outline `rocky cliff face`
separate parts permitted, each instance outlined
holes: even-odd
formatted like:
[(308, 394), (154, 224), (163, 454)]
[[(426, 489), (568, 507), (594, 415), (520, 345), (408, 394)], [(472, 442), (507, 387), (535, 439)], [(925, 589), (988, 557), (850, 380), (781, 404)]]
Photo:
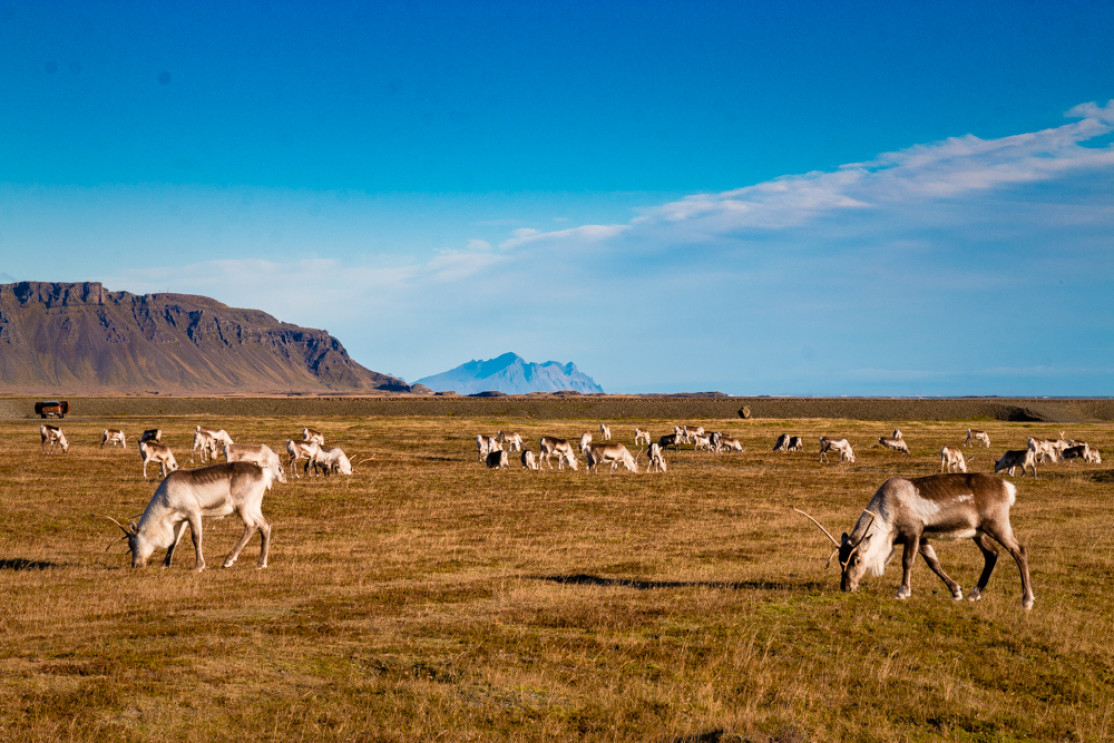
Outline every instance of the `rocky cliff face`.
[(0, 392), (12, 394), (145, 393), (198, 394), (365, 391), (409, 389), (401, 380), (366, 369), (352, 360), (338, 340), (323, 331), (283, 323), (261, 311), (232, 308), (207, 297), (177, 294), (140, 295), (108, 291), (99, 283), (22, 282), (0, 286)]

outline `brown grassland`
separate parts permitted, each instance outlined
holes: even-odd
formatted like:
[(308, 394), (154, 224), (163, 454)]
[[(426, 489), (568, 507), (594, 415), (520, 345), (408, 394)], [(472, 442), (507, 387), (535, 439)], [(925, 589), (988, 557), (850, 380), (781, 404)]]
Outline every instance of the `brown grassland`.
[[(0, 735), (4, 740), (701, 741), (1090, 741), (1114, 738), (1114, 540), (1110, 514), (1114, 472), (1114, 423), (1063, 424), (985, 420), (699, 419), (630, 418), (610, 421), (615, 437), (632, 448), (634, 425), (662, 435), (676, 423), (700, 424), (741, 439), (745, 453), (668, 452), (665, 474), (550, 471), (489, 471), (476, 461), (474, 436), (518, 430), (535, 448), (542, 433), (574, 438), (601, 419), (334, 415), (122, 415), (66, 418), (61, 424), (73, 445), (67, 455), (40, 454), (37, 419), (0, 418)], [(1028, 435), (1081, 438), (1109, 453), (1105, 463), (1038, 465), (1038, 479), (1020, 478), (1013, 527), (1029, 551), (1037, 603), (1031, 613), (1022, 610), (1017, 567), (1003, 554), (982, 603), (956, 602), (921, 560), (914, 569), (912, 599), (895, 601), (899, 563), (852, 595), (839, 592), (837, 569), (823, 570), (829, 543), (791, 507), (804, 507), (836, 533), (847, 530), (886, 477), (935, 474), (941, 445), (960, 443), (968, 424), (989, 431), (994, 447), (975, 450), (972, 470), (986, 472), (1005, 448), (1023, 448)], [(262, 508), (275, 529), (269, 569), (256, 570), (257, 536), (231, 570), (216, 568), (241, 531), (236, 517), (206, 523), (207, 571), (193, 573), (193, 546), (184, 539), (173, 568), (132, 570), (118, 529), (92, 512), (127, 520), (141, 513), (158, 480), (143, 481), (134, 441), (143, 428), (160, 426), (183, 466), (189, 466), (190, 435), (196, 423), (225, 427), (237, 441), (280, 445), (309, 424), (358, 461), (354, 476), (277, 483)], [(968, 590), (982, 568), (978, 549), (966, 541), (936, 545), (945, 569)], [(856, 447), (856, 464), (817, 463), (820, 434), (847, 436)], [(908, 456), (870, 446), (899, 425), (913, 452)], [(129, 449), (98, 449), (102, 427), (124, 428)], [(803, 453), (770, 451), (782, 431), (805, 437)]]

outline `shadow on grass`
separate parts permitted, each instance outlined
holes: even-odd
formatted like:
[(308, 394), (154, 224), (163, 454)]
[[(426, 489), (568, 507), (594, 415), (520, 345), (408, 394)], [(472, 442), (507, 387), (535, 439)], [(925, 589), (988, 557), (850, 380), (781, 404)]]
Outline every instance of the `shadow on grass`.
[(43, 570), (60, 566), (56, 563), (45, 561), (34, 561), (21, 558), (15, 558), (13, 559), (0, 559), (0, 570), (20, 571)]
[(824, 587), (823, 583), (811, 581), (797, 582), (762, 580), (738, 581), (655, 581), (626, 578), (613, 578), (584, 574), (565, 575), (530, 576), (531, 579), (563, 584), (609, 587), (624, 587), (645, 590), (700, 587), (730, 590), (759, 590), (763, 591), (780, 590), (818, 590)]

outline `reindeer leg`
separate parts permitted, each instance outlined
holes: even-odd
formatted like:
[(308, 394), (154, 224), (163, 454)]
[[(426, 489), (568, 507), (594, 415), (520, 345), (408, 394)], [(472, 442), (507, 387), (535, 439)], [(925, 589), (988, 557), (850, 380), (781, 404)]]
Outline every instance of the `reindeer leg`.
[(172, 557), (175, 549), (181, 540), (188, 522), (184, 520), (179, 523), (175, 529), (175, 539), (167, 550), (164, 562), (164, 568), (169, 568), (171, 565)]
[(983, 554), (984, 558), (984, 567), (976, 586), (967, 597), (971, 602), (981, 600), (983, 591), (986, 587), (995, 567), (998, 556), (998, 551), (995, 542), (984, 533), (979, 533), (973, 540)]
[(914, 536), (903, 541), (903, 552), (902, 561), (903, 575), (902, 582), (894, 598), (903, 599), (911, 597), (911, 574), (917, 552), (918, 536)]
[(952, 594), (954, 600), (958, 601), (963, 599), (962, 588), (946, 574), (941, 565), (932, 546), (925, 538), (920, 539), (920, 553), (932, 571), (945, 583)]
[(1022, 587), (1022, 605), (1026, 610), (1031, 609), (1035, 602), (1035, 598), (1031, 585), (1026, 549), (1016, 539), (1008, 522), (1000, 532), (988, 530), (987, 534), (1004, 547), (1015, 560), (1019, 569)]
[(188, 520), (191, 531), (191, 535), (195, 549), (195, 565), (194, 570), (200, 572), (204, 570), (206, 566), (203, 556), (202, 547), (202, 519), (200, 513), (198, 512), (189, 515)]
[(229, 568), (235, 563), (240, 553), (254, 534), (258, 527), (255, 523), (245, 520), (244, 525), (244, 533), (240, 539), (226, 557), (222, 564), (222, 568)]

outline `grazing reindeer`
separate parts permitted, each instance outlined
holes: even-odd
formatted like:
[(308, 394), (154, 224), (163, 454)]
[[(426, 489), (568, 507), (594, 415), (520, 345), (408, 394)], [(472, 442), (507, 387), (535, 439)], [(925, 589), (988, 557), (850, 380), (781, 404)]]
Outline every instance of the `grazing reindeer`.
[(994, 469), (995, 474), (1003, 470), (1007, 470), (1009, 475), (1014, 476), (1016, 467), (1021, 467), (1022, 471), (1021, 477), (1024, 477), (1027, 469), (1032, 469), (1032, 477), (1036, 478), (1035, 459), (1035, 453), (1033, 449), (1028, 449), (1024, 450), (1007, 450), (995, 464)]
[(592, 441), (592, 435), (589, 431), (582, 434), (579, 440), (579, 448), (581, 453), (585, 453), (588, 447)]
[(651, 439), (650, 432), (637, 427), (635, 429), (635, 438), (634, 442), (637, 447), (640, 444), (650, 445)]
[[(287, 439), (285, 447), (289, 457), (288, 462), (291, 472), (296, 478), (301, 476), (297, 474), (296, 465), (296, 460), (305, 459), (304, 472), (308, 474), (310, 466), (313, 465), (320, 453), (320, 445), (313, 441), (306, 440), (302, 441), (296, 441)], [(314, 474), (316, 474), (316, 467), (314, 467)]]
[(103, 449), (107, 443), (114, 446), (118, 444), (125, 449), (127, 448), (126, 441), (126, 436), (122, 430), (114, 429), (103, 429), (101, 447)]
[(262, 542), (258, 564), (259, 569), (267, 567), (271, 530), (271, 524), (262, 516), (261, 507), (264, 494), (272, 486), (274, 471), (249, 462), (234, 462), (217, 464), (192, 470), (178, 470), (167, 476), (157, 488), (138, 523), (127, 528), (111, 517), (104, 517), (118, 525), (124, 532), (131, 552), (133, 569), (144, 567), (157, 549), (167, 549), (163, 567), (170, 567), (174, 551), (189, 524), (195, 551), (195, 571), (202, 571), (206, 566), (202, 549), (202, 518), (220, 518), (237, 512), (244, 524), (244, 534), (224, 559), (222, 567), (232, 567), (244, 547), (257, 530), (262, 534)]
[(508, 450), (511, 452), (521, 452), (523, 449), (523, 440), (520, 434), (513, 432), (505, 432), (500, 429), (497, 433), (496, 438), (500, 445), (504, 444), (508, 444)]
[(606, 441), (611, 441), (611, 432), (609, 427), (607, 424), (601, 423), (599, 426), (602, 438)]
[(223, 451), (226, 462), (246, 461), (254, 463), (264, 468), (272, 468), (274, 478), (280, 482), (286, 482), (285, 470), (277, 454), (266, 445), (234, 444), (226, 444)]
[[(946, 446), (941, 449), (940, 460), (941, 460), (940, 471), (950, 473), (952, 472), (967, 473), (967, 462), (959, 448)], [(973, 456), (970, 461), (974, 460)]]
[(984, 431), (967, 428), (967, 437), (963, 446), (976, 445), (980, 442), (984, 444), (986, 448), (990, 448), (990, 440), (989, 435)]
[(324, 446), (325, 442), (323, 433), (307, 427), (303, 427), (302, 432), (302, 440), (305, 442), (310, 442), (315, 443), (319, 446)]
[(496, 437), (491, 437), (480, 434), (477, 434), (476, 439), (478, 457), (478, 461), (485, 461), (489, 453), (501, 448), (501, 444)]
[(154, 461), (160, 465), (159, 476), (164, 478), (170, 473), (180, 468), (171, 450), (167, 446), (151, 441), (140, 441), (139, 450), (143, 465), (143, 477), (147, 479), (147, 464)]
[(652, 472), (654, 471), (667, 472), (667, 466), (663, 456), (662, 449), (660, 445), (656, 443), (651, 443), (648, 448), (647, 454), (649, 461), (647, 471)]
[(47, 454), (53, 453), (54, 449), (56, 445), (60, 448), (62, 453), (68, 452), (69, 444), (61, 428), (47, 424), (40, 425), (41, 447)]
[(200, 459), (203, 463), (211, 459), (215, 460), (220, 450), (226, 445), (234, 443), (225, 430), (208, 428), (196, 425), (190, 462), (194, 462), (194, 454), (200, 452)]
[(826, 453), (830, 451), (835, 451), (839, 453), (840, 457), (840, 463), (846, 461), (851, 463), (855, 462), (854, 454), (850, 443), (845, 439), (834, 439), (824, 436), (819, 437), (820, 445), (820, 454), (819, 461), (826, 462)]
[(534, 453), (529, 449), (523, 449), (521, 456), (521, 460), (523, 467), (529, 470), (538, 470), (539, 468)]
[(494, 451), (488, 453), (485, 463), (488, 469), (509, 469), (509, 459), (508, 452), (500, 448)]
[(984, 555), (984, 568), (976, 586), (967, 598), (975, 602), (981, 598), (995, 566), (1000, 544), (1015, 559), (1020, 571), (1023, 608), (1031, 609), (1035, 600), (1031, 586), (1026, 550), (1014, 537), (1008, 514), (1016, 499), (1016, 488), (1012, 483), (982, 474), (944, 474), (911, 479), (891, 477), (877, 490), (850, 534), (844, 533), (839, 543), (817, 520), (798, 510), (816, 524), (835, 545), (841, 567), (841, 591), (856, 591), (866, 572), (880, 577), (897, 544), (903, 545), (903, 578), (895, 598), (903, 599), (911, 596), (911, 571), (918, 551), (932, 570), (946, 584), (955, 600), (963, 599), (962, 588), (944, 572), (928, 539), (972, 539)]
[(566, 463), (573, 470), (578, 470), (578, 462), (570, 444), (567, 440), (543, 435), (540, 439), (540, 457), (551, 470), (550, 457), (556, 454), (558, 458), (558, 469), (562, 469)]
[(610, 469), (613, 473), (621, 463), (627, 470), (638, 473), (638, 466), (628, 449), (621, 443), (600, 443), (587, 446), (588, 469), (594, 472), (601, 463), (610, 465)]
[(909, 454), (909, 449), (904, 439), (900, 429), (895, 429), (891, 437), (879, 437), (878, 442), (882, 447), (893, 450)]
[(162, 429), (146, 429), (142, 434), (140, 440), (141, 442), (148, 441), (153, 441), (157, 443), (161, 443)]

